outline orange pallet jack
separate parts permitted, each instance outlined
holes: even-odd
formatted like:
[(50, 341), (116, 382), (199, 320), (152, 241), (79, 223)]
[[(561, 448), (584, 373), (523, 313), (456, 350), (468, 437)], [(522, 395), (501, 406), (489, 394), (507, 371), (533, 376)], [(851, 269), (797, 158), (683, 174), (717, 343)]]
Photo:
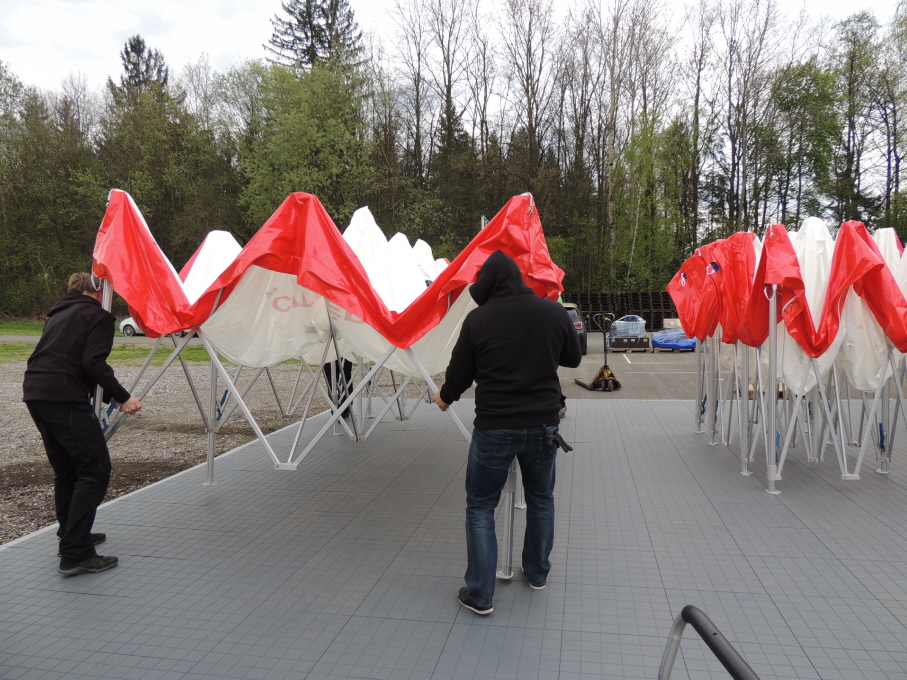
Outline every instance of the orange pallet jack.
[(615, 375), (608, 365), (608, 344), (610, 328), (612, 323), (615, 319), (616, 315), (612, 313), (601, 313), (593, 315), (592, 319), (602, 332), (604, 340), (604, 365), (597, 371), (590, 384), (579, 379), (575, 379), (575, 383), (591, 391), (603, 391), (610, 392), (621, 389), (621, 384), (617, 379)]

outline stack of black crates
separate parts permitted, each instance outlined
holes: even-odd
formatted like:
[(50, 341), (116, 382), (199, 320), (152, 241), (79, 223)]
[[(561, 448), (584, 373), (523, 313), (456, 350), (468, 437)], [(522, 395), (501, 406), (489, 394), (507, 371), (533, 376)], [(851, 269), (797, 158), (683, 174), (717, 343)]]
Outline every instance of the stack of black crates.
[(576, 304), (587, 321), (588, 328), (593, 331), (597, 331), (599, 327), (591, 320), (594, 314), (602, 312), (610, 312), (615, 314), (617, 319), (632, 314), (637, 315), (646, 320), (646, 332), (661, 331), (664, 327), (664, 318), (677, 318), (676, 309), (669, 294), (665, 291), (656, 291), (652, 292), (626, 293), (573, 293), (563, 292), (562, 301)]

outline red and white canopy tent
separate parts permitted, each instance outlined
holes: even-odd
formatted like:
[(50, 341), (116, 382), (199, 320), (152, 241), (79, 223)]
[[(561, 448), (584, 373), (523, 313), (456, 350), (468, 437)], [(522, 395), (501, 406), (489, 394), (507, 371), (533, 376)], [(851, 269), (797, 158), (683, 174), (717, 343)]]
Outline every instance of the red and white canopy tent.
[[(292, 193), (240, 252), (225, 256), (231, 249), (228, 237), (211, 234), (179, 275), (161, 251), (131, 197), (113, 189), (95, 245), (93, 271), (126, 300), (135, 319), (150, 336), (192, 329), (202, 339), (220, 376), (279, 469), (293, 469), (382, 367), (425, 380), (431, 392), (437, 389), (430, 376), (445, 368), (464, 317), (475, 304), (466, 292), (488, 255), (499, 249), (515, 259), (526, 281), (540, 296), (556, 299), (561, 291), (562, 271), (551, 260), (532, 195), (514, 196), (451, 263), (402, 311), (392, 311), (374, 288), (364, 266), (315, 196), (303, 193)], [(360, 365), (374, 364), (303, 452), (296, 454), (294, 447), (282, 461), (261, 433), (218, 357), (218, 352), (238, 364), (261, 369), (288, 359), (299, 358), (305, 367), (346, 356), (360, 357)], [(207, 424), (211, 433), (214, 389)], [(209, 463), (213, 456), (213, 441), (209, 436)], [(177, 345), (180, 352), (191, 334)]]
[[(715, 444), (721, 400), (718, 376), (719, 341), (734, 346), (728, 392), (732, 392), (725, 441), (730, 441), (732, 404), (737, 403), (743, 475), (756, 441), (746, 438), (751, 425), (761, 420), (768, 468), (769, 492), (773, 492), (798, 423), (811, 461), (819, 459), (830, 435), (845, 479), (857, 479), (866, 448), (874, 435), (882, 472), (889, 472), (891, 427), (886, 417), (881, 424), (873, 420), (880, 402), (887, 410), (889, 377), (895, 376), (899, 408), (905, 417), (901, 353), (907, 352), (907, 269), (902, 262), (903, 247), (892, 229), (879, 229), (872, 236), (861, 222), (842, 223), (834, 240), (821, 220), (809, 217), (798, 232), (790, 232), (782, 225), (771, 226), (762, 242), (751, 233), (739, 233), (703, 246), (683, 264), (668, 286), (687, 336), (697, 338), (709, 359), (700, 371), (697, 424), (701, 425), (704, 412)], [(852, 473), (848, 465), (846, 422), (850, 409), (841, 401), (841, 385), (849, 385), (861, 392), (875, 392), (871, 409), (863, 405), (859, 455)], [(775, 402), (779, 378), (786, 387), (792, 409), (779, 409)], [(753, 402), (746, 401), (750, 381), (755, 385)], [(752, 347), (760, 360), (750, 369), (750, 352)], [(789, 412), (786, 427), (777, 425)]]

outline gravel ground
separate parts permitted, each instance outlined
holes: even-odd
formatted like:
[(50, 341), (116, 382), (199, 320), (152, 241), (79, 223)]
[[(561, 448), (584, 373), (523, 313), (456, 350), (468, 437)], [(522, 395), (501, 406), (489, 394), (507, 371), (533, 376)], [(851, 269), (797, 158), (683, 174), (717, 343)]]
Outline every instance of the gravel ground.
[[(203, 462), (206, 456), (207, 436), (202, 419), (183, 370), (172, 366), (144, 398), (142, 411), (126, 420), (108, 443), (114, 469), (106, 500), (125, 494)], [(46, 458), (40, 437), (21, 399), (21, 386), (25, 362), (0, 363), (0, 516), (0, 545), (56, 522), (53, 507), (53, 473)], [(284, 418), (267, 376), (263, 374), (247, 394), (245, 400), (263, 432), (267, 434), (296, 421), (296, 416)], [(217, 454), (231, 450), (255, 437), (254, 433), (238, 409), (222, 428), (216, 438)], [(271, 374), (284, 406), (288, 404), (299, 373), (299, 365), (285, 364), (271, 368)], [(210, 381), (209, 364), (189, 364), (189, 370), (203, 405), (207, 406)], [(129, 388), (138, 373), (139, 367), (114, 365), (119, 380)], [(323, 411), (328, 404), (317, 394), (310, 409), (312, 414)], [(238, 382), (241, 390), (253, 374), (252, 369), (243, 369)], [(310, 380), (304, 374), (298, 384), (297, 399)], [(146, 373), (145, 380), (157, 370), (151, 367)]]

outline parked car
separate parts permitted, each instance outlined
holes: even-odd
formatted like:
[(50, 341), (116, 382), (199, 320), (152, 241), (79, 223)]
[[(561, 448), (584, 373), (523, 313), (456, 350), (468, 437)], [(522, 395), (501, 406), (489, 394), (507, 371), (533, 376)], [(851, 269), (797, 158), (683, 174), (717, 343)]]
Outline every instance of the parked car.
[(120, 332), (125, 336), (130, 337), (138, 335), (146, 335), (130, 315), (129, 317), (120, 322), (119, 327)]
[(581, 313), (576, 305), (572, 303), (563, 303), (563, 306), (567, 312), (577, 332), (580, 343), (582, 355), (586, 355), (587, 351), (587, 329)]
[[(122, 335), (129, 337), (140, 335), (145, 335), (144, 331), (139, 326), (131, 316), (129, 316), (119, 323), (119, 329)], [(188, 331), (181, 331), (173, 335), (184, 338)]]

